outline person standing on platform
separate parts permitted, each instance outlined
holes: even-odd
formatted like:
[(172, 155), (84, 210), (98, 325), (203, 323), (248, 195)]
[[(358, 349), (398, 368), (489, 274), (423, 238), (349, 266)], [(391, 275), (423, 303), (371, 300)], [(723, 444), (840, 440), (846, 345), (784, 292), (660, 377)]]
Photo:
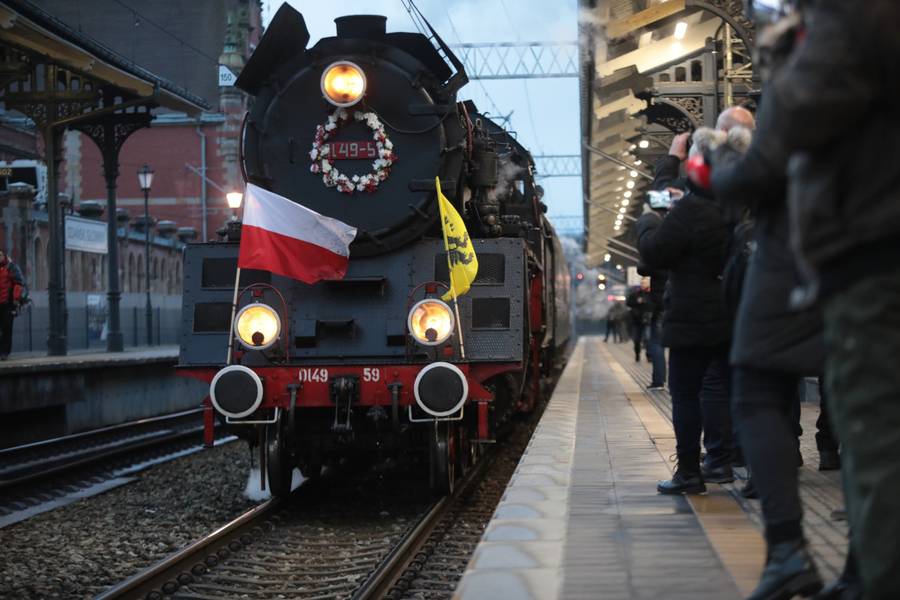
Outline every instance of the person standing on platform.
[[(688, 181), (686, 194), (674, 203), (664, 216), (647, 205), (637, 224), (639, 250), (642, 263), (650, 270), (668, 270), (669, 278), (663, 323), (662, 344), (669, 348), (669, 387), (672, 399), (678, 464), (672, 480), (658, 482), (657, 491), (666, 494), (703, 493), (706, 489), (705, 482), (733, 482), (731, 422), (729, 404), (730, 373), (727, 359), (732, 324), (724, 305), (721, 282), (730, 229), (721, 206), (702, 185)], [(711, 130), (695, 133), (693, 153), (706, 148)], [(707, 455), (701, 470), (700, 455), (701, 432)]]
[(622, 303), (617, 301), (609, 307), (606, 318), (606, 331), (604, 339), (607, 343), (611, 334), (614, 342), (622, 342), (622, 337), (620, 323), (622, 316), (626, 311)]
[(21, 271), (17, 265), (10, 260), (4, 251), (0, 250), (0, 360), (6, 360), (11, 352), (13, 322), (18, 305), (24, 300), (26, 292), (25, 284)]
[[(796, 307), (818, 302), (823, 306), (827, 400), (839, 439), (851, 538), (851, 553), (857, 557), (866, 599), (900, 598), (900, 521), (896, 509), (900, 491), (900, 462), (895, 458), (900, 447), (900, 378), (897, 360), (900, 350), (900, 172), (895, 163), (900, 150), (900, 124), (892, 100), (900, 95), (900, 41), (895, 28), (900, 19), (900, 4), (894, 0), (868, 0), (864, 2), (820, 0), (802, 3), (804, 12), (783, 10), (797, 25), (785, 28), (785, 18), (770, 30), (788, 32), (776, 38), (787, 57), (765, 86), (759, 116), (758, 134), (739, 168), (753, 167), (760, 182), (787, 178), (792, 247), (798, 255), (804, 283), (791, 298)], [(793, 574), (808, 574), (794, 530), (795, 553), (771, 555), (767, 573), (784, 581)], [(755, 2), (750, 5), (760, 17), (771, 11), (772, 2)], [(848, 597), (835, 594), (832, 587), (827, 598)]]
[(647, 388), (651, 390), (664, 389), (667, 380), (665, 350), (662, 344), (662, 324), (664, 309), (664, 298), (668, 275), (667, 271), (653, 271), (641, 263), (638, 267), (638, 273), (649, 278), (651, 299), (653, 303), (653, 310), (648, 327), (649, 334), (647, 341), (647, 347), (652, 366), (651, 382)]
[[(634, 346), (635, 361), (639, 363), (642, 344), (647, 338), (647, 330), (654, 308), (650, 290), (649, 277), (643, 277), (639, 286), (631, 290), (627, 297), (626, 302), (629, 309), (631, 338)], [(649, 346), (647, 349), (648, 361), (650, 360)]]

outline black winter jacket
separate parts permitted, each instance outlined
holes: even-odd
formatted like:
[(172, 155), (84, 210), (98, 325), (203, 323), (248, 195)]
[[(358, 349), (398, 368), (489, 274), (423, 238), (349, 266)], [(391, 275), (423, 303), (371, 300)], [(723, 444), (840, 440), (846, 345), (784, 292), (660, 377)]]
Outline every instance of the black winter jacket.
[(713, 347), (727, 342), (731, 336), (731, 322), (725, 309), (721, 287), (721, 277), (731, 227), (726, 223), (721, 206), (713, 200), (690, 190), (682, 199), (677, 201), (664, 218), (654, 212), (644, 214), (637, 222), (638, 246), (642, 260), (650, 269), (669, 270), (668, 287), (665, 296), (665, 311), (663, 319), (663, 345), (674, 348)]
[(900, 171), (896, 164), (900, 151), (900, 124), (892, 98), (900, 97), (900, 37), (896, 32), (900, 17), (900, 3), (895, 0), (867, 0), (861, 3), (844, 0), (815, 0), (805, 10), (806, 36), (764, 91), (754, 141), (745, 159), (776, 177), (788, 174), (793, 238), (811, 278), (818, 271), (826, 288), (850, 284), (873, 273), (896, 267), (900, 236)]
[(790, 248), (786, 180), (760, 169), (758, 163), (743, 160), (742, 156), (722, 147), (714, 156), (712, 183), (717, 198), (730, 204), (749, 208), (755, 223), (753, 234), (754, 248), (749, 260), (736, 317), (730, 360), (733, 365), (793, 374), (814, 376), (822, 372), (824, 360), (823, 318), (817, 305), (801, 310), (791, 308), (790, 295), (801, 281), (795, 257)]

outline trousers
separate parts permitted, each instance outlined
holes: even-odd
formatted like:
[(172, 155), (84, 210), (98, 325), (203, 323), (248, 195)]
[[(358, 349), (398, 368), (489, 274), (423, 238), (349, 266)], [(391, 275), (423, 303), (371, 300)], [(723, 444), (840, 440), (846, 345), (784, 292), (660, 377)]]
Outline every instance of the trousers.
[(867, 599), (900, 598), (900, 521), (897, 517), (896, 505), (900, 494), (900, 462), (896, 459), (900, 446), (900, 370), (896, 361), (900, 353), (900, 269), (862, 280), (837, 293), (825, 303), (826, 378), (827, 398), (833, 417), (832, 422), (842, 449), (846, 501), (851, 532), (851, 546), (857, 558)]
[(763, 516), (768, 533), (785, 524), (799, 525), (803, 513), (799, 496), (796, 458), (798, 447), (797, 433), (798, 387), (802, 377), (798, 375), (738, 366), (734, 368), (733, 387), (734, 415), (738, 425), (741, 447), (760, 496)]
[(5, 356), (10, 355), (12, 343), (12, 333), (14, 317), (13, 316), (13, 303), (4, 303), (0, 305), (0, 356)]
[(669, 387), (673, 409), (673, 420), (679, 464), (679, 468), (691, 472), (699, 472), (701, 432), (707, 453), (707, 461), (712, 467), (730, 463), (733, 450), (731, 420), (729, 404), (730, 386), (730, 371), (727, 346), (703, 348), (669, 348)]
[(649, 333), (647, 343), (647, 353), (649, 354), (652, 365), (651, 385), (657, 386), (661, 386), (665, 384), (667, 376), (666, 370), (665, 351), (661, 342), (661, 338), (662, 314), (654, 314), (649, 325)]

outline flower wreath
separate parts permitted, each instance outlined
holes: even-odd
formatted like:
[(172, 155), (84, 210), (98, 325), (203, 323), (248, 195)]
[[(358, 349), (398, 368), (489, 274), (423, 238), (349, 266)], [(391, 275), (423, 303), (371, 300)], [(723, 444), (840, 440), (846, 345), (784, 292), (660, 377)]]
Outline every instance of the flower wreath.
[(340, 192), (352, 194), (358, 191), (374, 192), (380, 183), (389, 176), (393, 162), (398, 159), (393, 150), (393, 143), (387, 138), (384, 126), (375, 112), (356, 111), (352, 114), (355, 121), (364, 121), (372, 131), (377, 150), (377, 158), (372, 162), (373, 171), (369, 174), (348, 176), (339, 172), (334, 165), (334, 160), (328, 156), (329, 147), (324, 143), (342, 126), (351, 120), (350, 114), (344, 108), (339, 108), (330, 115), (324, 125), (318, 124), (310, 156), (313, 163), (309, 170), (315, 174), (322, 173), (323, 182), (328, 187), (336, 187)]

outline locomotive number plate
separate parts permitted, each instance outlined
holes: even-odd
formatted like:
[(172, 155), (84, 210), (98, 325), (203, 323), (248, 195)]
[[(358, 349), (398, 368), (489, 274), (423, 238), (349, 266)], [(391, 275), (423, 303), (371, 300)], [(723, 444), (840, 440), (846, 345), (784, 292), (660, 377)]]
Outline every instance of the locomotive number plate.
[(324, 383), (328, 381), (329, 373), (327, 369), (323, 368), (301, 368), (299, 371), (299, 382), (315, 382)]
[(376, 143), (372, 140), (364, 141), (330, 142), (325, 144), (328, 148), (327, 155), (336, 160), (346, 160), (375, 159), (378, 154)]

